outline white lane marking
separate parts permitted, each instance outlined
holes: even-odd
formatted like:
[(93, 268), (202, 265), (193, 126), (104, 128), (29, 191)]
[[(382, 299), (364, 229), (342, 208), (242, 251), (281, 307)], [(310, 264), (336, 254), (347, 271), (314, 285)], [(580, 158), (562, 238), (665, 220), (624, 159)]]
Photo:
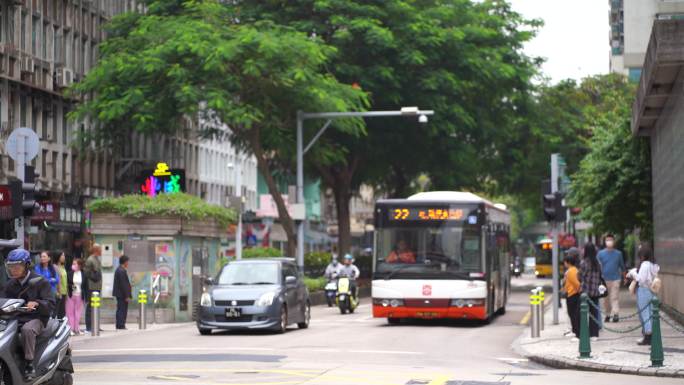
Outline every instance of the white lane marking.
[(496, 359), (501, 361), (517, 363), (518, 362), (528, 362), (529, 360), (530, 359), (522, 358), (515, 358), (501, 357), (496, 358)]
[(385, 354), (406, 355), (421, 355), (426, 354), (422, 352), (402, 351), (397, 351), (375, 350), (349, 350), (350, 353), (356, 353), (381, 354)]

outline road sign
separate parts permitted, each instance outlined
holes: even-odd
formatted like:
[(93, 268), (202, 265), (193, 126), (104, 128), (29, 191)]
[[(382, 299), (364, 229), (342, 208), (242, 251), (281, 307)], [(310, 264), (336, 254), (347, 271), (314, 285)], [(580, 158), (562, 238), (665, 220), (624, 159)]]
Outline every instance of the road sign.
[(20, 156), (23, 151), (25, 156), (22, 161), (28, 162), (37, 156), (40, 147), (38, 135), (31, 128), (23, 127), (13, 130), (6, 142), (6, 151), (11, 158), (16, 161), (20, 161)]

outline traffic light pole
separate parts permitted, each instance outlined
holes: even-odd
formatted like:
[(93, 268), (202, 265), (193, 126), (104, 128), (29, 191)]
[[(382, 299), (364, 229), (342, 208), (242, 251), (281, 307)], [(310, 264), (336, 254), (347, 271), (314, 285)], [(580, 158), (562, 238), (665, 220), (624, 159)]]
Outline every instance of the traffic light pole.
[[(552, 306), (553, 312), (553, 325), (559, 325), (559, 298), (560, 300), (559, 276), (558, 235), (558, 225), (557, 221), (551, 222), (552, 228), (553, 249), (552, 250), (552, 280), (553, 296), (552, 300), (553, 304)], [(559, 190), (558, 180), (559, 182), (559, 154), (552, 154), (551, 159), (551, 193), (554, 194)]]
[[(25, 175), (26, 153), (26, 149), (27, 145), (25, 137), (21, 136), (17, 143), (17, 158), (15, 161), (15, 168), (18, 179), (23, 183), (25, 183)], [(20, 247), (25, 247), (25, 221), (23, 215), (16, 217), (15, 220), (15, 224), (16, 240)]]

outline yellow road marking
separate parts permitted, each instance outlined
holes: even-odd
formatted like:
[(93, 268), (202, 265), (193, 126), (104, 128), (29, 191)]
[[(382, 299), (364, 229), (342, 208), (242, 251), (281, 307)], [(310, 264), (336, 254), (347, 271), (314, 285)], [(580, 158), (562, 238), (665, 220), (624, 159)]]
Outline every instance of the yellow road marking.
[(445, 385), (450, 379), (450, 377), (444, 376), (439, 376), (428, 383), (428, 385)]

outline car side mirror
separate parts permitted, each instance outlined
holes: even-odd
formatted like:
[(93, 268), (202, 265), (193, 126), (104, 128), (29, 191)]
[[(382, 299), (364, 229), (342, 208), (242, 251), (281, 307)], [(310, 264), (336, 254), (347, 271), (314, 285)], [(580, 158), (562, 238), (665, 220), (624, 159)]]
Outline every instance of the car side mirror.
[(212, 277), (207, 277), (204, 279), (204, 283), (207, 285), (211, 286), (215, 285), (215, 279)]
[(285, 283), (288, 285), (292, 285), (297, 283), (297, 278), (294, 276), (287, 276), (285, 279)]

